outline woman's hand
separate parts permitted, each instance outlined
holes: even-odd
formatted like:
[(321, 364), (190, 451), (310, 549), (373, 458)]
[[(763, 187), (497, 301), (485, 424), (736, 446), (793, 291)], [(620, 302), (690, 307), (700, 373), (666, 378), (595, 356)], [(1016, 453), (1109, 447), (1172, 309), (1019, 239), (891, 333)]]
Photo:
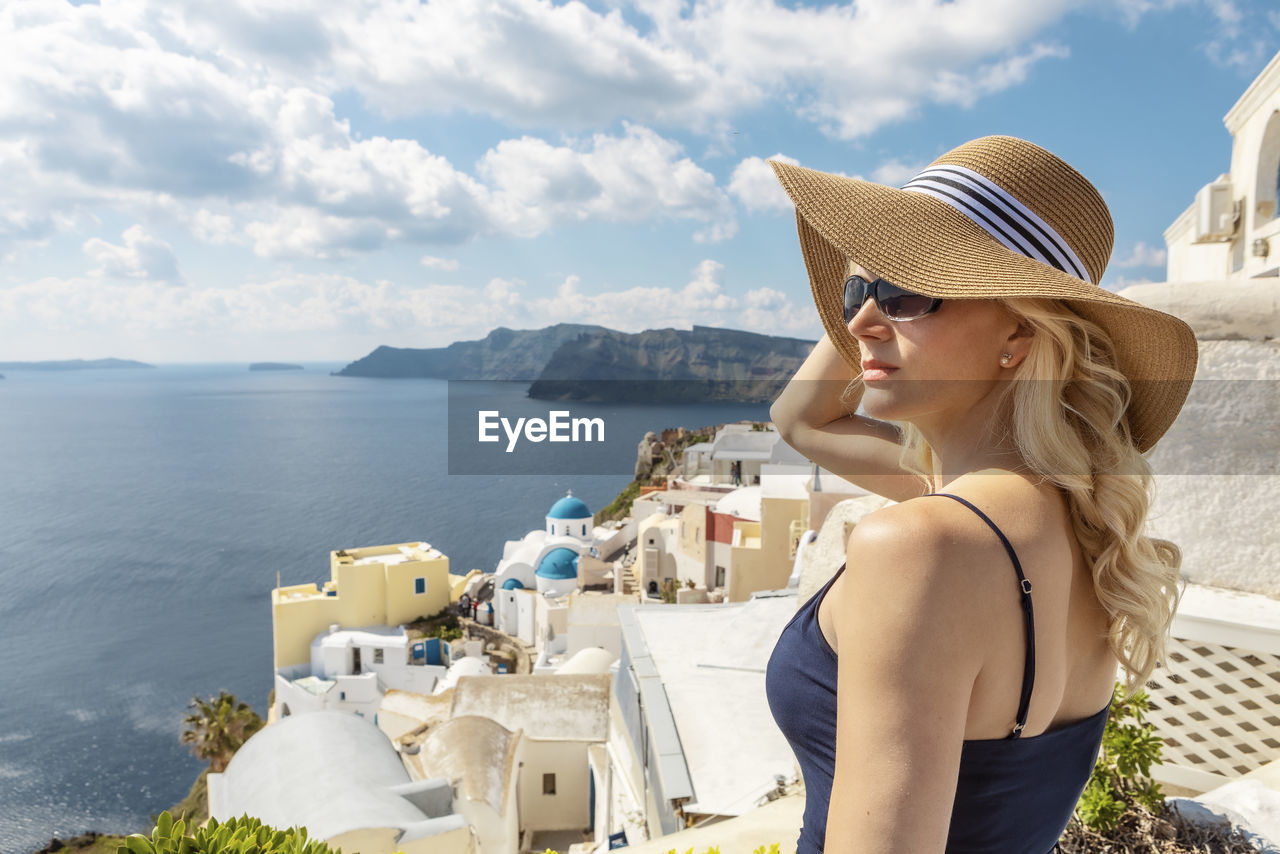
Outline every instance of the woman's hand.
[(845, 391), (862, 373), (847, 364), (825, 334), (771, 406), (770, 416), (785, 441), (808, 459), (862, 488), (897, 501), (918, 497), (931, 491), (922, 479), (902, 468), (898, 463), (901, 446), (900, 432), (893, 424), (854, 414), (862, 392), (861, 382), (856, 383), (853, 394), (842, 400)]

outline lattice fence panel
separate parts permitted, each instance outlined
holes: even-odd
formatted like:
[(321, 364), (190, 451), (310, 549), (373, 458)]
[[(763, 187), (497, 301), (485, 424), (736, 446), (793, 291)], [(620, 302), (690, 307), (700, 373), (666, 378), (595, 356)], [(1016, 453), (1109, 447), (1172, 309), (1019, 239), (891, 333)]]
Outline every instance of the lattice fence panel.
[(1280, 655), (1176, 638), (1170, 638), (1167, 665), (1156, 669), (1146, 687), (1152, 703), (1148, 717), (1158, 735), (1165, 740), (1162, 755), (1165, 763), (1222, 776), (1224, 783), (1280, 757)]

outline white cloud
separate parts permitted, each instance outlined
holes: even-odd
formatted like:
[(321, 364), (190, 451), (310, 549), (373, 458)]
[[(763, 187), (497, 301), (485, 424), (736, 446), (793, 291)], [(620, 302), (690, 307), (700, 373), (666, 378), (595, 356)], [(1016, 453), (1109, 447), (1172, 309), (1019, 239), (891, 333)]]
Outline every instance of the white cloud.
[[(1274, 8), (1274, 4), (1251, 4), (1243, 9), (1231, 0), (1203, 0), (1215, 20), (1217, 26), (1204, 50), (1213, 62), (1225, 66), (1232, 66), (1251, 74), (1257, 73), (1274, 54), (1277, 41), (1280, 37), (1280, 17)], [(1272, 8), (1258, 8), (1262, 5)]]
[[(265, 52), (355, 49), (341, 33), (318, 33), (314, 25), (296, 38), (270, 28), (295, 24), (298, 16), (283, 10), (248, 13), (167, 6), (162, 13), (139, 5), (58, 7), (18, 2), (0, 8), (0, 49), (7, 61), (0, 73), (0, 115), (11, 138), (0, 141), (0, 177), (9, 178), (0, 208), (0, 240), (36, 242), (103, 205), (138, 216), (141, 208), (164, 207), (202, 241), (249, 245), (261, 256), (333, 257), (397, 242), (455, 244), (480, 235), (533, 236), (565, 223), (593, 219), (636, 221), (652, 218), (690, 219), (700, 224), (695, 240), (721, 240), (735, 233), (732, 207), (712, 176), (683, 155), (678, 144), (642, 125), (627, 125), (622, 133), (554, 144), (529, 136), (502, 141), (480, 159), (488, 184), (410, 139), (361, 138), (338, 116), (329, 93), (348, 86), (322, 70), (291, 77), (289, 62), (267, 67), (249, 61)], [(581, 7), (570, 16), (590, 34), (597, 16)], [(385, 24), (396, 14), (384, 8), (376, 19)], [(467, 18), (466, 4), (449, 13)], [(624, 28), (619, 17), (606, 27)]]
[(800, 163), (795, 159), (778, 153), (769, 158), (749, 157), (744, 159), (734, 169), (728, 187), (729, 192), (749, 211), (786, 211), (792, 209), (792, 204), (766, 160), (774, 160), (795, 165)]
[[(481, 286), (433, 284), (410, 287), (386, 280), (367, 281), (342, 274), (292, 274), (227, 286), (173, 288), (153, 280), (134, 280), (107, 288), (95, 277), (47, 278), (0, 289), (0, 338), (41, 358), (67, 357), (65, 341), (98, 342), (118, 350), (121, 341), (145, 341), (165, 349), (167, 359), (242, 359), (246, 345), (269, 356), (290, 341), (303, 342), (292, 357), (354, 358), (379, 343), (402, 343), (403, 347), (480, 337), (499, 324), (531, 329), (566, 321), (595, 323), (626, 332), (701, 324), (800, 337), (815, 337), (821, 332), (812, 304), (795, 305), (780, 291), (762, 287), (738, 296), (725, 291), (722, 264), (710, 259), (700, 262), (684, 285), (653, 285), (584, 294), (580, 277), (569, 274), (554, 288), (531, 292), (526, 282), (495, 277)], [(314, 353), (320, 341), (326, 352)]]
[(1101, 287), (1112, 292), (1118, 292), (1129, 286), (1134, 285), (1151, 283), (1153, 280), (1148, 277), (1141, 276), (1131, 277), (1123, 275), (1112, 276), (1107, 273), (1101, 283)]
[[(860, 138), (935, 103), (967, 106), (988, 94), (1018, 85), (1038, 63), (1067, 55), (1053, 37), (1055, 25), (1074, 8), (1070, 0), (862, 0), (858, 4), (817, 7), (774, 0), (720, 0), (692, 5), (672, 0), (638, 0), (597, 10), (578, 2), (556, 4), (540, 0), (453, 0), (335, 4), (322, 17), (291, 2), (54, 4), (35, 0), (13, 0), (0, 6), (0, 116), (6, 137), (0, 140), (0, 252), (90, 224), (103, 207), (140, 220), (149, 208), (164, 207), (198, 239), (214, 244), (246, 246), (263, 257), (337, 257), (397, 243), (453, 245), (477, 236), (534, 236), (575, 221), (690, 220), (695, 241), (715, 242), (737, 233), (730, 194), (749, 210), (786, 210), (778, 195), (766, 190), (753, 157), (741, 162), (724, 189), (672, 139), (681, 131), (708, 134), (727, 151), (732, 120), (756, 110), (782, 107), (842, 139)], [(334, 108), (339, 93), (390, 115), (443, 116), (466, 110), (530, 129), (493, 145), (476, 166), (453, 162), (412, 139), (362, 138)], [(1270, 35), (1227, 0), (1204, 0), (1232, 41), (1219, 48), (1225, 62), (1246, 62), (1240, 38)], [(1131, 20), (1180, 0), (1114, 0)], [(554, 142), (538, 134), (548, 127), (579, 133)], [(623, 120), (622, 132), (590, 133)]]
[[(1056, 22), (1070, 7), (1064, 0), (1031, 4), (1010, 0), (913, 0), (865, 0), (855, 6), (806, 7), (767, 0), (731, 0), (689, 5), (650, 0), (627, 4), (644, 31), (631, 24), (618, 8), (600, 14), (579, 3), (556, 5), (529, 0), (462, 0), (407, 6), (350, 7), (326, 19), (336, 73), (386, 112), (471, 110), (512, 122), (582, 128), (626, 116), (638, 121), (710, 131), (718, 121), (778, 98), (793, 99), (796, 110), (842, 138), (865, 135), (884, 122), (901, 118), (928, 100), (962, 103), (1016, 81), (1027, 65), (1052, 54), (1039, 45), (1024, 50), (1023, 44)], [(222, 18), (225, 11), (201, 13)]]
[(433, 256), (429, 255), (425, 255), (420, 259), (420, 263), (427, 268), (445, 271), (455, 271), (459, 269), (460, 263), (455, 259), (451, 259)]
[(726, 292), (722, 280), (724, 265), (707, 258), (696, 266), (689, 281), (682, 286), (640, 286), (591, 294), (581, 292), (581, 279), (575, 275), (567, 276), (550, 296), (527, 296), (523, 284), (495, 278), (483, 289), (480, 300), (474, 303), (474, 292), (463, 289), (432, 289), (432, 302), (443, 316), (474, 318), (467, 334), (483, 334), (493, 326), (509, 322), (513, 313), (522, 318), (521, 327), (534, 328), (559, 322), (592, 323), (627, 332), (666, 327), (687, 328), (692, 324), (750, 330), (769, 334), (816, 338), (820, 331), (817, 316), (811, 305), (796, 306), (780, 291), (762, 287), (738, 297)]
[(1129, 255), (1125, 258), (1114, 261), (1114, 266), (1124, 268), (1153, 266), (1164, 267), (1167, 261), (1167, 249), (1150, 246), (1142, 241), (1137, 241), (1133, 246)]
[(140, 225), (135, 224), (123, 232), (124, 246), (114, 245), (98, 238), (91, 238), (83, 244), (83, 250), (98, 266), (89, 275), (101, 277), (145, 279), (167, 283), (178, 283), (182, 280), (172, 248), (168, 243), (149, 233)]
[(680, 146), (647, 128), (625, 123), (622, 136), (595, 134), (588, 140), (570, 140), (566, 146), (553, 146), (543, 140), (530, 137), (503, 141), (481, 157), (476, 170), (493, 189), (491, 213), (503, 231), (523, 235), (538, 234), (558, 222), (593, 219), (634, 222), (659, 217), (686, 218), (704, 222), (706, 227), (695, 233), (695, 240), (717, 241), (737, 233), (732, 206), (712, 175), (684, 156)]
[(894, 158), (882, 164), (871, 173), (871, 178), (874, 182), (894, 186), (900, 186), (915, 176), (927, 166), (927, 162), (923, 161), (907, 164), (898, 159)]

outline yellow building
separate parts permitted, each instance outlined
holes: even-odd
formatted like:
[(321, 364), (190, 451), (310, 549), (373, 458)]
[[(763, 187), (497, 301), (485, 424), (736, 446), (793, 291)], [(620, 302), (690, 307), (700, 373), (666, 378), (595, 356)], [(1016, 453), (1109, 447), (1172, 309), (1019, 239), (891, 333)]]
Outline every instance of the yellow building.
[(345, 629), (378, 625), (399, 626), (422, 616), (432, 616), (450, 605), (449, 558), (426, 542), (418, 542), (334, 551), (330, 553), (331, 579), (320, 589), (314, 583), (275, 588), (271, 594), (274, 646), (274, 668), (310, 663), (310, 647), (315, 636), (335, 624)]
[(753, 592), (786, 588), (792, 570), (799, 542), (809, 510), (809, 502), (789, 483), (766, 474), (762, 482), (759, 522), (735, 520), (732, 556), (732, 570), (727, 586), (727, 601), (747, 601)]

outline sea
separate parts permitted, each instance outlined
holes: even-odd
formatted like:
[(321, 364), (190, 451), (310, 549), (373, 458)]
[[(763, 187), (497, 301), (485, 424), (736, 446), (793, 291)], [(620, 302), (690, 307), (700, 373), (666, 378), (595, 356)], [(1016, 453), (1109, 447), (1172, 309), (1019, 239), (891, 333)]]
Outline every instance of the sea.
[[(452, 570), (495, 569), (506, 541), (543, 527), (547, 509), (569, 490), (595, 512), (631, 481), (637, 446), (646, 432), (768, 418), (768, 404), (547, 403), (526, 398), (527, 383), (452, 384), (441, 380), (391, 380), (332, 376), (341, 364), (304, 364), (303, 370), (252, 372), (242, 363), (55, 372), (9, 371), (0, 383), (0, 852), (24, 854), (85, 830), (125, 833), (148, 830), (153, 816), (181, 801), (204, 766), (178, 740), (191, 698), (229, 691), (264, 715), (272, 681), (271, 588), (328, 580), (330, 550), (409, 541), (427, 541), (449, 556)], [(610, 448), (521, 439), (508, 461), (506, 433), (476, 462), (480, 428), (457, 414), (481, 398), (487, 411), (530, 417), (554, 409), (601, 420)]]

